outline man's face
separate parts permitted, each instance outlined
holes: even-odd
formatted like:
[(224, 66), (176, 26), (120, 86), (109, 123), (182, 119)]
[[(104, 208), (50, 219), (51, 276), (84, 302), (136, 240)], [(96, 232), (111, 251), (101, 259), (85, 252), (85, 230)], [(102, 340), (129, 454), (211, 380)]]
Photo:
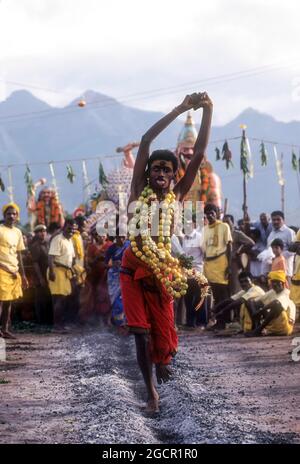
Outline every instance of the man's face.
[(267, 226), (269, 224), (269, 220), (268, 216), (264, 213), (263, 212), (260, 216), (260, 221), (263, 226)]
[(50, 200), (51, 195), (51, 191), (48, 189), (44, 189), (42, 192), (42, 199), (47, 202), (48, 201)]
[(213, 210), (209, 210), (205, 215), (209, 224), (211, 224), (215, 223), (216, 219), (217, 219), (217, 215), (215, 211)]
[(47, 234), (46, 230), (38, 230), (40, 231), (36, 232), (36, 235), (39, 241), (44, 242), (46, 240)]
[(278, 280), (272, 280), (271, 283), (272, 289), (277, 293), (279, 293), (283, 291), (284, 287), (284, 283)]
[(278, 215), (274, 215), (273, 217), (272, 215), (272, 225), (275, 230), (279, 230), (284, 224), (284, 221), (282, 217)]
[(66, 238), (71, 238), (73, 235), (76, 229), (74, 224), (67, 224), (64, 228), (64, 234)]
[(18, 217), (18, 213), (13, 207), (9, 207), (5, 212), (4, 217), (4, 221), (6, 225), (11, 226), (17, 222)]
[(171, 161), (160, 160), (156, 160), (151, 164), (149, 180), (150, 185), (155, 191), (160, 190), (168, 190), (173, 179), (174, 175), (173, 165)]
[(252, 282), (250, 278), (248, 277), (246, 278), (244, 278), (240, 279), (240, 285), (242, 289), (242, 290), (246, 291), (250, 289), (252, 285)]
[(187, 166), (191, 160), (193, 156), (194, 152), (194, 151), (193, 147), (185, 146), (181, 146), (179, 152), (179, 157), (182, 158), (183, 156), (186, 166)]

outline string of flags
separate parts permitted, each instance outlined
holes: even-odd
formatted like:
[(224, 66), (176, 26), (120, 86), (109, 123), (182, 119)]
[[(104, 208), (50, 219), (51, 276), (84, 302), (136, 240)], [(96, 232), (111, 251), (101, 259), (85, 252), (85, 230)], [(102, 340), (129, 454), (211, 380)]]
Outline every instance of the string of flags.
[[(245, 126), (240, 126), (243, 129), (241, 137), (226, 138), (221, 147), (215, 146), (215, 160), (218, 162), (224, 161), (227, 170), (234, 168), (233, 156), (233, 152), (229, 145), (229, 141), (235, 141), (240, 139), (240, 169), (246, 178), (253, 177), (254, 173), (253, 160), (250, 144), (252, 140), (258, 142), (259, 139), (246, 136)], [(293, 171), (300, 173), (300, 149), (298, 157), (296, 153), (295, 145), (290, 145), (283, 143), (260, 140), (259, 149), (260, 161), (261, 167), (266, 167), (270, 161), (270, 157), (266, 145), (272, 145), (274, 155), (276, 171), (279, 185), (284, 185), (285, 182), (283, 172), (283, 154), (279, 159), (277, 151), (277, 145), (288, 145), (291, 149), (291, 167)], [(58, 163), (62, 163), (66, 162), (66, 179), (73, 185), (77, 177), (70, 160), (60, 160), (56, 162), (31, 163), (34, 164), (45, 164), (49, 166), (52, 180), (52, 186), (56, 192), (58, 191), (56, 177), (54, 170), (54, 165)], [(12, 167), (18, 166), (18, 164), (5, 166), (1, 165), (0, 167), (5, 168), (8, 172), (8, 185), (5, 184), (2, 173), (0, 171), (0, 191), (7, 192), (9, 196), (13, 196)], [(88, 178), (86, 160), (73, 160), (72, 163), (79, 162), (82, 164), (82, 175), (84, 187), (86, 194), (90, 193), (89, 188), (91, 183)], [(87, 159), (99, 160), (98, 177), (99, 184), (104, 188), (108, 185), (108, 180), (105, 174), (102, 162), (99, 156)], [(35, 188), (30, 167), (27, 163), (25, 167), (24, 179), (28, 194)], [(209, 144), (220, 143), (221, 140), (213, 142)], [(111, 156), (105, 156), (101, 158), (111, 158)]]

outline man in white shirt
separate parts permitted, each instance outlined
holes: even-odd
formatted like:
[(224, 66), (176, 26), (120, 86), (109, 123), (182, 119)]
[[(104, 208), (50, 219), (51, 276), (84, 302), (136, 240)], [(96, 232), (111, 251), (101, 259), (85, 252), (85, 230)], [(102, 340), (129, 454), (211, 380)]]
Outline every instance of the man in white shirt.
[(61, 331), (65, 331), (64, 324), (66, 305), (66, 297), (72, 293), (72, 280), (75, 275), (73, 270), (73, 266), (75, 263), (75, 252), (72, 240), (72, 237), (75, 231), (75, 221), (72, 219), (66, 219), (64, 226), (63, 231), (57, 235), (51, 240), (49, 252), (49, 271), (48, 278), (49, 288), (52, 296), (53, 304), (53, 320), (55, 329)]
[(272, 230), (268, 237), (267, 242), (267, 246), (270, 248), (273, 240), (278, 238), (282, 240), (284, 245), (283, 252), (283, 256), (285, 257), (287, 265), (287, 275), (290, 279), (293, 274), (294, 253), (288, 251), (289, 246), (294, 242), (295, 238), (295, 232), (285, 224), (284, 215), (282, 211), (273, 211), (271, 214), (272, 226)]
[[(196, 226), (196, 217), (193, 215), (191, 220), (185, 217), (185, 233), (181, 239), (181, 244), (178, 238), (172, 240), (172, 248), (176, 250), (177, 253), (193, 258), (192, 264), (192, 268), (200, 272), (203, 272), (203, 262), (202, 239), (202, 233)], [(207, 323), (207, 319), (206, 302), (204, 302), (200, 310), (196, 311), (195, 308), (201, 299), (201, 294), (199, 284), (192, 278), (188, 280), (188, 287), (187, 292), (184, 298), (186, 309), (186, 326), (193, 328), (197, 326), (204, 325)]]

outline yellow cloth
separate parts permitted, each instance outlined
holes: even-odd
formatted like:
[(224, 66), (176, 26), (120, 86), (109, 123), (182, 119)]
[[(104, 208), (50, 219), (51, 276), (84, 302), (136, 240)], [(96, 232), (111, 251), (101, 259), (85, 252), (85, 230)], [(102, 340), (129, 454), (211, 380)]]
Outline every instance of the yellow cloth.
[(67, 296), (71, 294), (72, 292), (71, 279), (73, 275), (71, 269), (67, 269), (59, 266), (54, 266), (55, 280), (51, 281), (49, 278), (49, 268), (47, 272), (48, 283), (51, 295), (56, 295)]
[[(241, 298), (245, 301), (247, 301), (251, 299), (257, 299), (261, 297), (265, 294), (264, 290), (260, 287), (256, 285), (252, 285), (250, 289), (246, 291), (242, 290), (231, 297), (231, 299), (236, 300), (240, 299)], [(252, 330), (252, 321), (245, 303), (244, 302), (241, 306), (240, 311), (240, 324), (244, 333)]]
[(296, 308), (294, 303), (290, 298), (290, 292), (286, 287), (283, 291), (278, 294), (273, 290), (271, 290), (258, 299), (262, 301), (265, 307), (269, 307), (267, 306), (274, 301), (278, 301), (281, 305), (284, 311), (266, 327), (267, 334), (278, 335), (289, 335), (292, 333), (293, 327), (295, 321), (296, 313)]
[(232, 238), (229, 225), (220, 221), (216, 221), (213, 225), (205, 225), (203, 233), (203, 249), (206, 257), (212, 257), (220, 255), (222, 253), (226, 252), (227, 246), (229, 242), (232, 242)]
[(16, 278), (11, 274), (0, 268), (0, 301), (13, 301), (23, 296), (22, 288), (21, 277), (19, 273), (17, 274)]
[(289, 316), (287, 311), (282, 311), (279, 316), (275, 319), (266, 327), (266, 331), (268, 335), (285, 335), (287, 336), (292, 334), (294, 325), (289, 319)]
[(282, 282), (285, 283), (286, 279), (286, 275), (284, 271), (283, 270), (279, 270), (277, 271), (273, 271), (269, 272), (268, 276), (270, 280), (277, 280)]
[(85, 269), (81, 266), (77, 264), (76, 263), (73, 267), (73, 272), (74, 270), (77, 285), (81, 285), (80, 286), (84, 285), (86, 278), (86, 273)]
[(15, 203), (11, 202), (7, 204), (2, 207), (2, 211), (3, 215), (4, 215), (7, 209), (11, 207), (15, 209), (17, 211), (18, 217), (20, 213), (20, 209), (19, 206)]
[(4, 265), (12, 272), (18, 272), (19, 265), (18, 260), (17, 252), (21, 251), (25, 249), (22, 233), (17, 227), (8, 227), (3, 224), (0, 227), (0, 264)]
[(84, 263), (84, 250), (83, 241), (81, 235), (79, 231), (75, 231), (75, 232), (72, 237), (72, 240), (74, 248), (76, 260), (76, 263), (82, 267), (83, 267)]
[(73, 258), (75, 258), (75, 253), (73, 244), (72, 239), (68, 239), (62, 234), (64, 233), (60, 233), (52, 239), (50, 244), (49, 255), (56, 257), (54, 260), (55, 262), (71, 268), (73, 264)]
[(241, 306), (240, 311), (240, 324), (242, 329), (244, 333), (252, 330), (252, 321), (245, 303), (244, 302)]
[(207, 279), (210, 283), (228, 284), (228, 279), (225, 278), (225, 272), (228, 267), (228, 263), (227, 256), (224, 254), (215, 259), (209, 261), (205, 261), (204, 264), (204, 274)]
[[(292, 301), (293, 301), (296, 306), (300, 305), (300, 272), (298, 272), (292, 277), (290, 289), (290, 297)], [(297, 281), (297, 285), (296, 283)]]

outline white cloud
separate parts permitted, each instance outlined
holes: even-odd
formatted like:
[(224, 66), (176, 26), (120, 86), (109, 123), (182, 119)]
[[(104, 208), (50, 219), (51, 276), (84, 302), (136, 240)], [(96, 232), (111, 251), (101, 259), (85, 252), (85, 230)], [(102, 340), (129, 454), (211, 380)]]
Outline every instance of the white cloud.
[[(234, 0), (213, 0), (204, 3), (194, 0), (184, 3), (180, 0), (126, 0), (114, 0), (107, 2), (100, 0), (3, 0), (0, 4), (0, 78), (59, 90), (63, 93), (35, 91), (35, 94), (52, 104), (64, 105), (88, 87), (116, 97), (163, 88), (167, 89), (160, 96), (128, 101), (132, 105), (149, 109), (168, 110), (185, 92), (203, 87), (185, 86), (175, 94), (167, 91), (169, 87), (200, 81), (205, 77), (220, 75), (273, 63), (287, 61), (296, 56), (299, 49), (298, 21), (300, 10), (298, 0), (288, 0), (283, 3), (278, 0), (245, 0), (241, 2)], [(215, 99), (215, 120), (222, 124), (249, 105), (270, 113), (282, 120), (300, 119), (299, 102), (292, 100), (292, 80), (300, 75), (300, 69), (288, 67), (252, 77), (205, 86)], [(17, 87), (1, 83), (0, 98)]]

